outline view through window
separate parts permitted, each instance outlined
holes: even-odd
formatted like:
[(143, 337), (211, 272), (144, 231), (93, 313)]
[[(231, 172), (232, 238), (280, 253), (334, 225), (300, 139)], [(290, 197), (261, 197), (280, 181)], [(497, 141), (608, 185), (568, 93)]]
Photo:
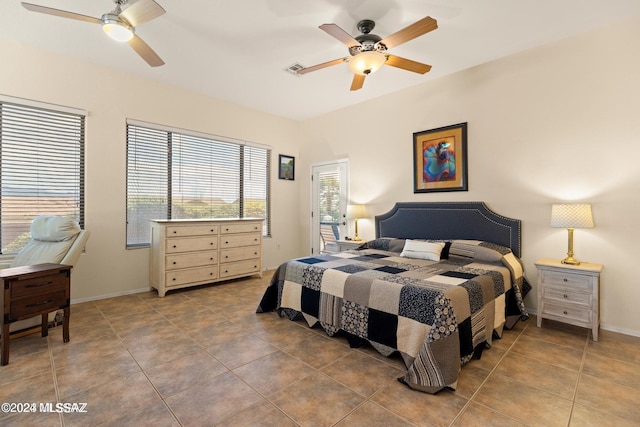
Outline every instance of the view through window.
[(229, 139), (129, 123), (127, 127), (127, 247), (146, 246), (150, 243), (150, 220), (155, 219), (240, 218), (264, 218), (263, 235), (268, 236), (270, 232), (270, 165), (271, 149)]
[(26, 105), (0, 98), (0, 246), (3, 254), (18, 253), (30, 239), (30, 225), (33, 219), (40, 215), (55, 215), (70, 216), (84, 228), (84, 165), (85, 113), (67, 108), (26, 101)]

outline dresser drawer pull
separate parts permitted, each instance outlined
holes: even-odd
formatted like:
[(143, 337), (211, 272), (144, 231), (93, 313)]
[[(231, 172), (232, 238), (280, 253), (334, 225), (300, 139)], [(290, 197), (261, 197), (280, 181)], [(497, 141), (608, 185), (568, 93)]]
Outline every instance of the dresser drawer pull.
[(227, 255), (225, 255), (225, 259), (228, 259), (230, 257)]
[(212, 243), (211, 241), (210, 245), (214, 245), (213, 241)]
[(562, 312), (565, 314), (566, 316), (568, 313), (566, 310)]
[(29, 284), (24, 287), (28, 288), (33, 288), (50, 285), (54, 282), (51, 281), (47, 281), (49, 282), (33, 284)]
[(54, 300), (52, 299), (48, 299), (48, 300), (41, 302), (29, 304), (28, 304), (24, 307), (28, 308), (35, 307), (42, 305), (45, 305), (50, 303)]
[(568, 279), (567, 278), (563, 278), (564, 283), (565, 282), (568, 282)]
[(173, 248), (177, 248), (177, 246), (175, 245), (173, 245)]
[(174, 229), (173, 234), (177, 234), (177, 231), (175, 230)]
[(215, 229), (214, 229), (209, 230), (213, 233), (214, 231), (215, 233)]
[(172, 281), (176, 281), (176, 278), (172, 278)]
[(173, 265), (176, 265), (178, 263), (175, 261), (173, 261)]
[(229, 244), (229, 242), (227, 241), (225, 241), (225, 244)]
[(565, 299), (569, 297), (567, 296), (569, 295), (565, 294), (563, 295)]

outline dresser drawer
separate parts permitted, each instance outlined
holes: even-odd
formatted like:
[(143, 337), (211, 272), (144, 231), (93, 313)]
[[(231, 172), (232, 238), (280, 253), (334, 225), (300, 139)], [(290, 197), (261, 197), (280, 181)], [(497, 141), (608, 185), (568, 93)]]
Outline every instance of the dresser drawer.
[(215, 251), (204, 251), (166, 255), (166, 269), (168, 270), (213, 265), (217, 264), (218, 252), (214, 250)]
[(259, 232), (261, 235), (262, 227), (261, 223), (238, 224), (234, 223), (233, 224), (221, 225), (220, 230), (221, 234), (248, 233), (252, 233)]
[(11, 287), (11, 298), (19, 298), (27, 295), (42, 294), (66, 290), (67, 278), (59, 274), (39, 277), (28, 279), (14, 281)]
[(232, 262), (251, 259), (260, 258), (261, 252), (260, 254), (261, 248), (258, 244), (258, 246), (243, 247), (228, 249), (221, 250), (221, 256), (220, 261), (221, 263)]
[(65, 288), (61, 290), (52, 292), (45, 295), (42, 294), (26, 296), (21, 298), (13, 299), (12, 298), (10, 310), (10, 321), (18, 320), (20, 317), (48, 311), (53, 311), (60, 308), (68, 307)]
[(173, 238), (166, 240), (166, 253), (176, 253), (193, 251), (210, 250), (217, 249), (217, 236), (206, 236), (204, 237), (195, 237)]
[(569, 286), (573, 288), (589, 292), (592, 290), (591, 278), (588, 276), (577, 274), (565, 273), (552, 271), (544, 272), (544, 281), (546, 286), (552, 285)]
[(175, 286), (198, 282), (206, 283), (217, 279), (217, 265), (211, 265), (211, 266), (192, 268), (168, 271), (166, 274), (166, 286), (167, 288)]
[(552, 302), (547, 302), (546, 299), (543, 303), (543, 315), (553, 316), (571, 321), (575, 324), (576, 322), (588, 325), (592, 322), (592, 310), (589, 308), (582, 308), (577, 306), (556, 304)]
[(253, 233), (249, 234), (227, 235), (220, 235), (220, 249), (231, 248), (245, 246), (249, 246), (260, 245), (261, 241), (261, 234)]
[(166, 226), (166, 232), (167, 238), (176, 237), (198, 236), (203, 235), (218, 235), (218, 225), (200, 225), (178, 226)]
[(261, 259), (255, 259), (253, 260), (249, 260), (243, 261), (224, 264), (220, 264), (220, 276), (221, 278), (247, 274), (247, 273), (260, 272), (261, 266)]
[(544, 300), (553, 302), (555, 300), (564, 303), (566, 302), (586, 306), (587, 308), (591, 308), (593, 301), (593, 294), (590, 292), (581, 292), (576, 289), (573, 289), (566, 286), (546, 285), (545, 286), (542, 291)]

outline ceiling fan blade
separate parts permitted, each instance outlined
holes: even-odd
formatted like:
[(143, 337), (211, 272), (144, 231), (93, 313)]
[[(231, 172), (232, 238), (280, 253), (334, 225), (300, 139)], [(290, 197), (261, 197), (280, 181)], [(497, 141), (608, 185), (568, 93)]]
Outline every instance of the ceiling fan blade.
[(351, 47), (361, 46), (359, 42), (348, 33), (337, 25), (335, 24), (324, 24), (318, 27), (350, 48)]
[(354, 74), (354, 75), (350, 89), (352, 91), (358, 90), (362, 88), (364, 83), (365, 77), (367, 76), (359, 74)]
[(425, 34), (438, 28), (436, 20), (428, 16), (383, 39), (378, 43), (384, 44), (389, 49), (390, 49)]
[(100, 24), (101, 23), (100, 19), (89, 16), (62, 10), (47, 7), (24, 2), (22, 2), (21, 5), (30, 11), (52, 15), (81, 21)]
[(159, 66), (164, 65), (164, 61), (152, 50), (150, 46), (145, 43), (139, 36), (135, 35), (128, 43), (150, 66), (155, 67)]
[(118, 15), (122, 17), (134, 27), (146, 22), (147, 22), (160, 16), (166, 12), (160, 5), (153, 0), (130, 0), (127, 7)]
[(325, 68), (345, 62), (348, 59), (345, 57), (346, 58), (341, 58), (330, 61), (301, 69), (296, 72), (296, 74), (298, 74), (302, 75), (307, 73)]
[(417, 73), (422, 74), (429, 72), (432, 67), (429, 65), (404, 58), (389, 54), (387, 56), (387, 60), (385, 64), (398, 68)]

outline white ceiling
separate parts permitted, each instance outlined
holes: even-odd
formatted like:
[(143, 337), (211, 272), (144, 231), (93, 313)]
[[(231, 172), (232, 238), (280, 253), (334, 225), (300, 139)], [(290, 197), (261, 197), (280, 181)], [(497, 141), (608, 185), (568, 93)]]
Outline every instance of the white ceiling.
[[(106, 37), (98, 25), (31, 12), (23, 8), (18, 0), (0, 0), (0, 37), (103, 65), (259, 110), (294, 119), (304, 119), (349, 106), (520, 51), (640, 14), (640, 0), (307, 0), (156, 0), (167, 13), (136, 28), (136, 33), (148, 43), (165, 62), (164, 66), (151, 68), (125, 44), (119, 44)], [(354, 36), (359, 35), (355, 24), (362, 19), (372, 19), (377, 23), (373, 32), (383, 38), (426, 16), (431, 16), (438, 21), (439, 29), (390, 50), (392, 54), (432, 65), (431, 72), (421, 75), (387, 66), (367, 78), (362, 90), (349, 92), (352, 77), (345, 63), (301, 76), (289, 74), (283, 70), (295, 63), (309, 66), (346, 56), (348, 52), (345, 46), (318, 28), (322, 23), (335, 23)], [(111, 0), (28, 0), (32, 3), (97, 17), (115, 8)]]

